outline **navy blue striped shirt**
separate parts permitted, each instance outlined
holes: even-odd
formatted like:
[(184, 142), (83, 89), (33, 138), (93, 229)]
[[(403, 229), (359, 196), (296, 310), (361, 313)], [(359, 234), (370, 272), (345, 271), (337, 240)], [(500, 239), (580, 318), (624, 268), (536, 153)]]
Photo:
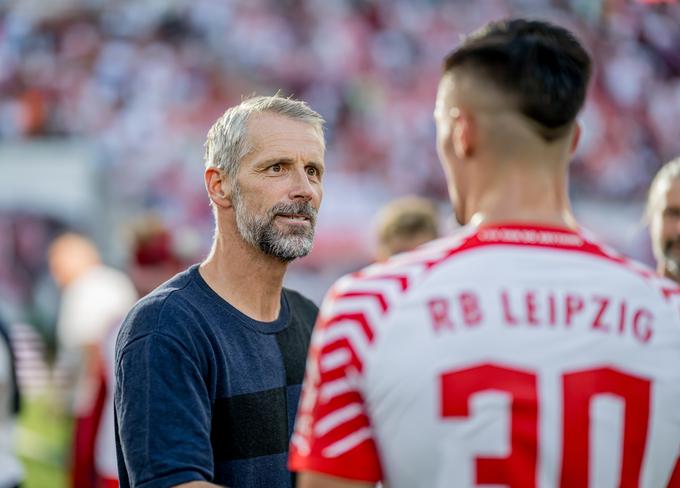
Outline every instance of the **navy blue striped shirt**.
[(233, 488), (267, 487), (293, 487), (295, 481), (286, 466), (289, 441), (299, 398), (310, 334), (318, 311), (313, 303), (296, 292), (284, 288), (281, 298), (281, 313), (274, 322), (260, 322), (249, 318), (217, 295), (201, 277), (196, 265), (176, 276), (140, 301), (127, 316), (118, 337), (116, 349), (116, 384), (115, 393), (116, 439), (121, 487), (167, 487), (186, 482), (203, 480)]

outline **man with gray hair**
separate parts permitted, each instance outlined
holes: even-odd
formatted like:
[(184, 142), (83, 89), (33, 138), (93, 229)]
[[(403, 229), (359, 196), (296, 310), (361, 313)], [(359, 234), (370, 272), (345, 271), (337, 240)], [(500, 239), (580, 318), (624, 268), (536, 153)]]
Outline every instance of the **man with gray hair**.
[(662, 167), (655, 177), (650, 187), (647, 204), (646, 212), (654, 254), (657, 262), (657, 269), (660, 274), (675, 281), (680, 283), (680, 156)]
[(215, 217), (216, 229), (212, 249), (204, 262), (190, 267), (142, 299), (128, 314), (118, 338), (116, 350), (116, 436), (121, 487), (265, 487), (292, 487), (295, 481), (286, 468), (287, 451), (302, 382), (309, 339), (318, 310), (312, 302), (281, 285), (289, 262), (310, 253), (317, 213), (321, 201), (325, 151), (322, 117), (301, 101), (275, 96), (250, 98), (226, 111), (209, 131), (205, 147), (205, 184)]

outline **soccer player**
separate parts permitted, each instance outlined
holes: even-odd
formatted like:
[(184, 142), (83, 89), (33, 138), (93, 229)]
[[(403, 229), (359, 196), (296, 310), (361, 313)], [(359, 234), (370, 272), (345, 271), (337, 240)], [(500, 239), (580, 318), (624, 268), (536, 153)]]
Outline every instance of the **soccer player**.
[(647, 205), (647, 216), (654, 255), (656, 259), (658, 273), (677, 282), (680, 282), (680, 157), (669, 162), (661, 168), (655, 177), (650, 187)]
[(571, 212), (567, 194), (567, 162), (580, 137), (576, 117), (584, 101), (591, 68), (590, 57), (569, 31), (547, 23), (517, 19), (492, 23), (471, 35), (445, 59), (435, 109), (438, 148), (457, 218), (467, 226), (461, 232), (344, 278), (333, 286), (323, 304), (312, 341), (306, 379), (292, 442), (290, 466), (301, 473), (297, 486), (305, 488), (369, 487), (384, 479), (390, 488), (496, 486), (522, 487), (660, 487), (667, 486), (680, 452), (680, 322), (673, 284), (601, 245), (577, 225)]

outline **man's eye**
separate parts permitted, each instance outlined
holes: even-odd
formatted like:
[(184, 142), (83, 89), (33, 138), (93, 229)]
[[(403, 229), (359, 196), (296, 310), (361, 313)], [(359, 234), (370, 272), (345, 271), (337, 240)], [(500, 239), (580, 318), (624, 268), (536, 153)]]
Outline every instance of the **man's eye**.
[(277, 163), (269, 167), (269, 169), (273, 172), (277, 173), (282, 171), (282, 167), (281, 165)]
[(315, 167), (310, 166), (308, 167), (307, 168), (307, 174), (310, 176), (319, 176), (319, 170)]

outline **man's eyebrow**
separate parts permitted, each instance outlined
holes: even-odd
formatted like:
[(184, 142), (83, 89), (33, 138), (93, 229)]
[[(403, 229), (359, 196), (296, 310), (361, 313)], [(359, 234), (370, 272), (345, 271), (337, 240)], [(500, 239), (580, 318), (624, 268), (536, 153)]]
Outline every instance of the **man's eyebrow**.
[(293, 163), (293, 159), (285, 157), (273, 157), (268, 159), (261, 162), (260, 165), (267, 165), (279, 163)]
[[(260, 165), (263, 166), (279, 163), (287, 164), (291, 164), (295, 162), (295, 160), (291, 158), (285, 157), (272, 157), (261, 162)], [(317, 167), (320, 169), (324, 169), (324, 164), (321, 162), (315, 160), (312, 160), (305, 162), (305, 165), (312, 165)]]

